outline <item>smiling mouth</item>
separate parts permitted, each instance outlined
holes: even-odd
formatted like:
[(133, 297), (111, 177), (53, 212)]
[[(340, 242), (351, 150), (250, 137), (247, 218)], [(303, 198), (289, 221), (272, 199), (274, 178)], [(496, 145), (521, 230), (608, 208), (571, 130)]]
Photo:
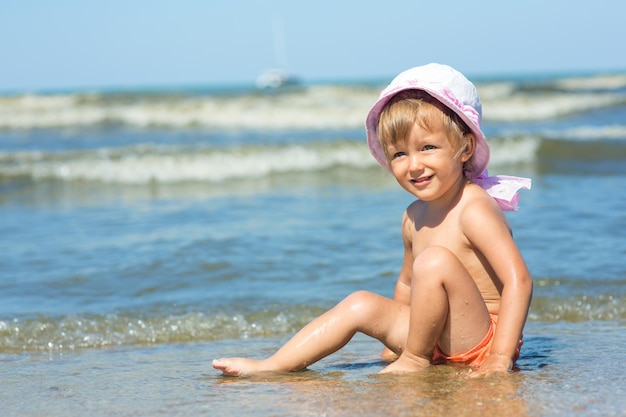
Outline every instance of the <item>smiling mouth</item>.
[(433, 176), (432, 175), (427, 177), (422, 177), (415, 179), (411, 179), (410, 182), (415, 185), (421, 185), (428, 182), (432, 179)]

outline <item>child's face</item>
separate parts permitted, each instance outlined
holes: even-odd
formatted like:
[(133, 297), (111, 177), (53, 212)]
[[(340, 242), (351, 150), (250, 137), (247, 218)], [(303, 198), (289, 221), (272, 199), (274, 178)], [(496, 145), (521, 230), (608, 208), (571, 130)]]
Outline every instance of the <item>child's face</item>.
[(416, 123), (413, 125), (404, 141), (400, 140), (394, 145), (389, 144), (387, 148), (391, 170), (401, 186), (422, 201), (433, 202), (443, 199), (447, 196), (451, 198), (455, 197), (459, 185), (464, 181), (463, 164), (472, 156), (466, 152), (459, 155), (458, 150), (452, 145), (442, 121), (438, 119), (429, 124), (429, 130)]

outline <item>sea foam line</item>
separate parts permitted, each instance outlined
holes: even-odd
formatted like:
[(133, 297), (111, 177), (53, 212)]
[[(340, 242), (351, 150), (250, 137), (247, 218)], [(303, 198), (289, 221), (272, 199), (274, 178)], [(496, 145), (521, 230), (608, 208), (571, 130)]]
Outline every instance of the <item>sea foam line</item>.
[[(253, 311), (245, 307), (236, 308), (232, 311), (221, 310), (209, 313), (193, 311), (178, 313), (165, 312), (161, 315), (147, 315), (139, 311), (100, 315), (78, 313), (59, 317), (40, 316), (31, 319), (15, 318), (0, 319), (0, 353), (27, 351), (69, 350), (122, 345), (137, 345), (221, 340), (226, 339), (245, 339), (253, 337), (267, 337), (291, 334), (324, 311), (323, 307), (300, 305), (280, 305)], [(626, 306), (624, 296), (604, 294), (593, 296), (574, 296), (565, 298), (536, 296), (528, 320), (551, 322), (613, 321), (626, 319)]]
[(347, 166), (355, 168), (365, 168), (376, 165), (364, 144), (353, 142), (342, 143), (261, 147), (249, 147), (219, 150), (212, 149), (139, 147), (81, 152), (50, 153), (30, 152), (11, 154), (0, 154), (0, 175), (11, 177), (25, 176), (35, 179), (51, 179), (67, 181), (94, 181), (106, 183), (141, 184), (153, 182), (168, 183), (190, 181), (204, 181), (217, 182), (230, 179), (257, 178), (273, 174), (296, 172), (318, 171), (340, 166)]
[[(87, 93), (44, 95), (0, 96), (0, 130), (18, 130), (116, 125), (140, 128), (195, 128), (213, 130), (349, 129), (363, 128), (365, 116), (378, 96), (378, 88), (361, 86), (311, 86), (293, 93), (270, 95), (256, 93), (221, 95), (128, 93), (120, 94)], [(626, 103), (626, 95), (623, 91), (599, 90), (549, 89), (526, 91), (513, 81), (477, 85), (483, 101), (483, 116), (485, 121), (526, 121), (543, 120)]]
[[(344, 141), (329, 143), (312, 143), (300, 145), (284, 145), (248, 146), (225, 149), (206, 148), (201, 146), (189, 147), (178, 147), (143, 145), (120, 148), (98, 149), (83, 151), (47, 152), (38, 151), (10, 153), (0, 153), (0, 176), (11, 178), (24, 177), (38, 180), (85, 181), (106, 183), (133, 184), (191, 182), (218, 182), (235, 179), (250, 179), (296, 172), (318, 172), (340, 167), (363, 169), (378, 167), (363, 141)], [(492, 153), (490, 167), (532, 163), (535, 159), (541, 140), (533, 135), (507, 138), (490, 139)]]

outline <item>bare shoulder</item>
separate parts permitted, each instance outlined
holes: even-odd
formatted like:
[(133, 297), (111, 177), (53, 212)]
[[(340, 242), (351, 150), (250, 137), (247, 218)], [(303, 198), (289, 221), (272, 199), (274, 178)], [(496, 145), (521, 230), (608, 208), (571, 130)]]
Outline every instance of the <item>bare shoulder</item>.
[(402, 222), (402, 233), (405, 240), (411, 238), (412, 232), (415, 228), (416, 218), (419, 218), (419, 213), (423, 204), (420, 200), (416, 200), (408, 206), (403, 215)]
[(403, 227), (407, 223), (415, 223), (416, 219), (420, 219), (420, 215), (423, 211), (425, 206), (424, 202), (420, 200), (416, 200), (410, 204), (407, 208), (404, 213), (403, 220)]
[(500, 233), (505, 230), (508, 235), (511, 232), (509, 224), (504, 213), (493, 198), (481, 188), (474, 184), (469, 184), (464, 193), (459, 216), (463, 230), (470, 235), (474, 233), (484, 234), (485, 232), (490, 230), (496, 233)]
[(427, 209), (428, 204), (421, 200), (416, 200), (409, 205), (405, 211), (403, 221), (403, 230), (407, 231), (412, 230), (420, 229), (424, 220)]

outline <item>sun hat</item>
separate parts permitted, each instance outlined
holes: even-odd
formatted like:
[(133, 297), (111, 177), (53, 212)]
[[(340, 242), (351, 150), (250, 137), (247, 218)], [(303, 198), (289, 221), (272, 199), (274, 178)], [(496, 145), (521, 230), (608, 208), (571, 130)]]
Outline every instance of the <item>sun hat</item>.
[(397, 75), (381, 93), (378, 99), (369, 112), (366, 119), (366, 129), (368, 145), (371, 153), (381, 166), (391, 173), (389, 165), (378, 136), (378, 125), (381, 113), (390, 99), (400, 92), (408, 90), (421, 90), (432, 96), (459, 116), (467, 125), (475, 136), (476, 142), (476, 147), (470, 162), (473, 168), (466, 173), (467, 177), (487, 191), (498, 203), (503, 210), (517, 210), (519, 188), (531, 189), (531, 180), (526, 178), (507, 176), (499, 176), (489, 177), (487, 167), (490, 157), (490, 148), (480, 127), (482, 115), (482, 105), (476, 87), (461, 73), (450, 66), (434, 63), (425, 65), (412, 68)]
[(454, 112), (466, 123), (476, 138), (476, 148), (471, 161), (472, 165), (471, 175), (478, 176), (486, 169), (490, 155), (490, 150), (480, 126), (482, 114), (482, 105), (475, 86), (461, 73), (449, 66), (435, 63), (431, 63), (426, 65), (412, 68), (401, 73), (382, 91), (377, 101), (369, 112), (366, 121), (367, 138), (370, 151), (375, 158), (385, 169), (390, 170), (388, 163), (378, 136), (378, 123), (383, 109), (390, 99), (400, 92), (407, 90), (422, 90), (432, 96)]

